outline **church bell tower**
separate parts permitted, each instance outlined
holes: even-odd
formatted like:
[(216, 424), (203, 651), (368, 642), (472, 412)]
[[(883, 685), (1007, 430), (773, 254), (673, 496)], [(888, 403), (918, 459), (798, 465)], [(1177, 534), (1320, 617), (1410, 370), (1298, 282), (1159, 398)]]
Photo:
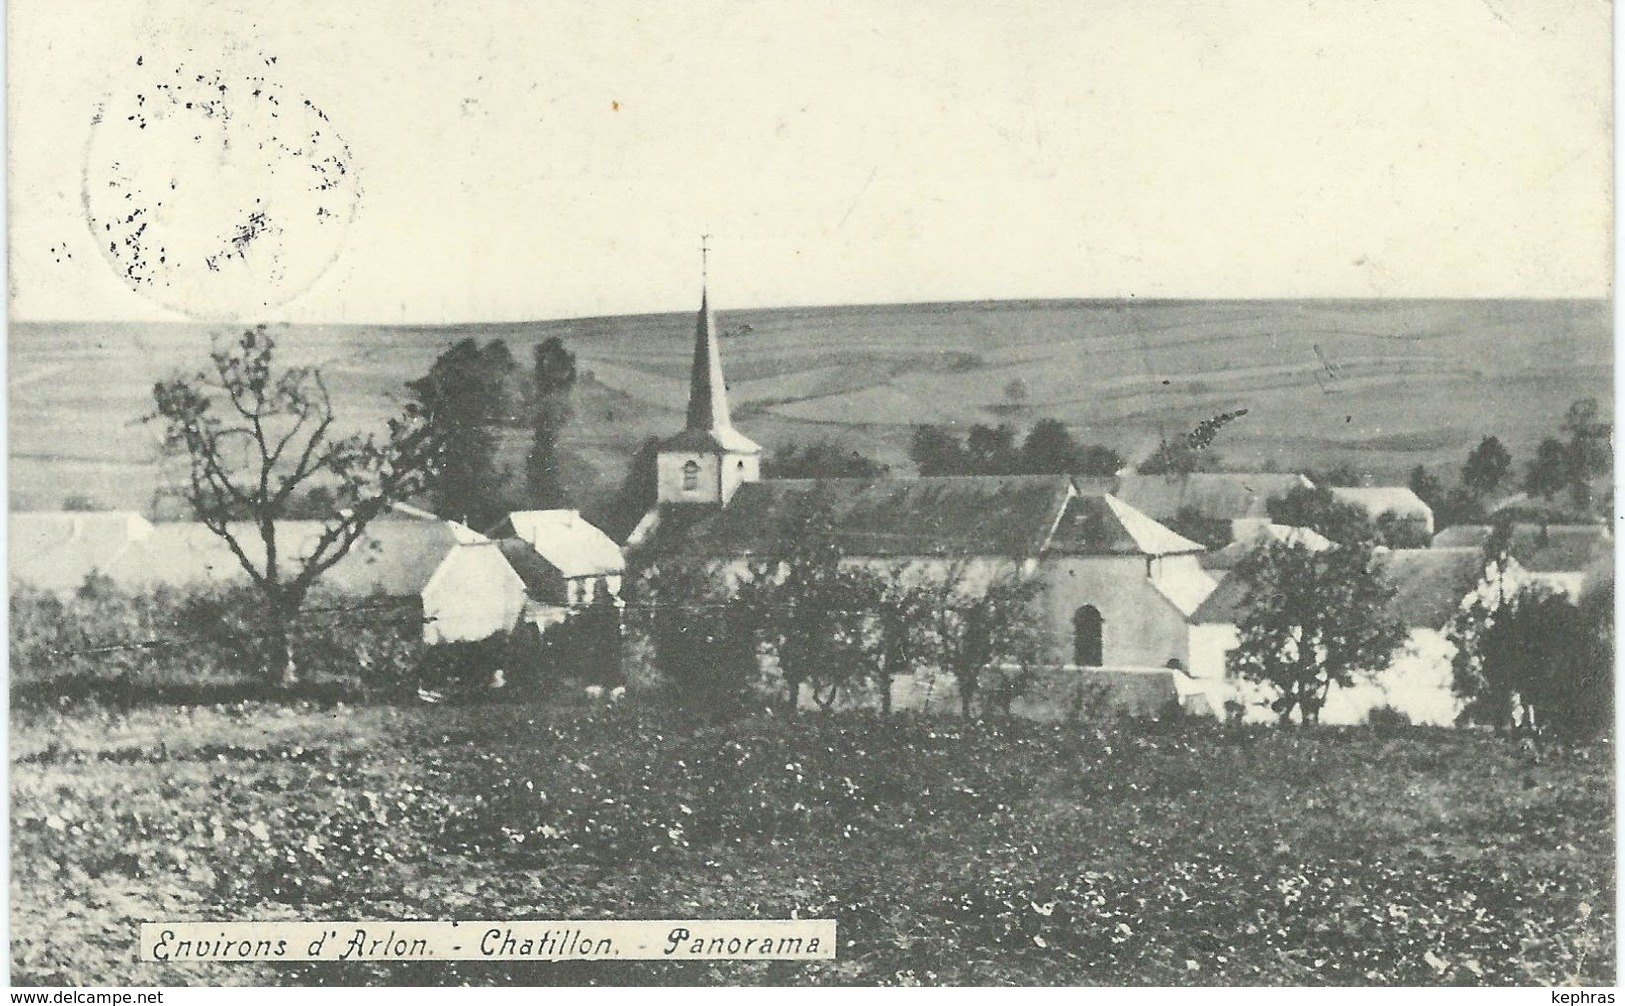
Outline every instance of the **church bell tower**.
[(761, 447), (735, 429), (731, 423), (715, 320), (708, 301), (706, 266), (708, 247), (702, 242), (702, 297), (697, 322), (686, 427), (682, 432), (660, 444), (657, 458), (659, 503), (726, 504), (741, 483), (759, 481)]

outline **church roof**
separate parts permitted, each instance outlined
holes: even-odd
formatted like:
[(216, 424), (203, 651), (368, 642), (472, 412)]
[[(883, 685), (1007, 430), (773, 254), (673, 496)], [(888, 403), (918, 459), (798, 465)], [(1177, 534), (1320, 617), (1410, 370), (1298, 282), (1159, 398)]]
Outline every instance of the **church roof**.
[(1177, 534), (1112, 495), (1096, 492), (1078, 493), (1071, 499), (1050, 537), (1047, 550), (1061, 554), (1090, 555), (1144, 555), (1155, 556), (1202, 552), (1204, 547)]
[(749, 453), (760, 452), (759, 446), (733, 428), (727, 400), (714, 314), (709, 307), (708, 294), (702, 290), (702, 301), (697, 321), (695, 347), (691, 372), (691, 385), (685, 431), (661, 444), (665, 449), (719, 450)]
[(1063, 475), (771, 480), (741, 485), (727, 506), (693, 531), (705, 549), (724, 553), (771, 552), (802, 535), (809, 520), (828, 520), (836, 540), (848, 554), (875, 556), (967, 555), (1033, 557), (1049, 552), (1078, 555), (1159, 555), (1200, 551), (1202, 546), (1181, 537), (1110, 496), (1099, 493), (1076, 493), (1068, 476)]

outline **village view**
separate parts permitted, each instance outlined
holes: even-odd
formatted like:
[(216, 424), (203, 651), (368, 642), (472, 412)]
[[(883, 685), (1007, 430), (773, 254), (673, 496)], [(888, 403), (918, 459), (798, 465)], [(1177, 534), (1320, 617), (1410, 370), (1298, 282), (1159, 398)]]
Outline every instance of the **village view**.
[[(1225, 465), (1225, 437), (1248, 410), (1222, 411), (1135, 460), (1025, 409), (1022, 424), (914, 425), (904, 472), (841, 440), (758, 444), (730, 411), (725, 356), (752, 333), (722, 326), (702, 293), (683, 426), (643, 444), (613, 498), (584, 513), (562, 476), (561, 439), (580, 416), (571, 345), (452, 339), (393, 416), (366, 429), (338, 411), (321, 368), (286, 363), (277, 332), (263, 327), (216, 332), (208, 358), (155, 380), (145, 423), (160, 433), (176, 491), (150, 513), (103, 510), (87, 497), (10, 515), (14, 981), (21, 983), (592, 983), (1609, 984), (1614, 978), (1611, 421), (1594, 400), (1553, 402), (1549, 434), (1531, 457), (1515, 458), (1490, 429), (1453, 469), (1414, 468), (1406, 485), (1377, 485), (1353, 468), (1240, 470)], [(842, 946), (834, 962), (133, 963), (130, 925), (157, 916), (209, 918), (835, 918)], [(503, 468), (498, 434), (518, 428), (530, 440), (522, 472)]]

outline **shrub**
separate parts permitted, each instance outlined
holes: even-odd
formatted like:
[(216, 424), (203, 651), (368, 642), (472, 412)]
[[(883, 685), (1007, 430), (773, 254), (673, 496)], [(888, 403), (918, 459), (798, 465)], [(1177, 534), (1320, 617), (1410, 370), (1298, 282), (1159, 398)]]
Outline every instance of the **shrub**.
[(1369, 711), (1366, 718), (1366, 725), (1381, 733), (1391, 733), (1400, 731), (1413, 725), (1409, 714), (1390, 705), (1384, 705), (1373, 708)]
[[(10, 600), (12, 696), (20, 704), (60, 704), (87, 699), (124, 706), (149, 702), (226, 701), (272, 694), (263, 684), (265, 647), (260, 594), (247, 587), (158, 588), (142, 594), (123, 590), (104, 577), (93, 573), (77, 591), (66, 597), (14, 583)], [(414, 605), (387, 598), (360, 599), (315, 593), (294, 627), (292, 642), (300, 665), (312, 671), (312, 684), (299, 695), (396, 694), (416, 679), (420, 619)]]

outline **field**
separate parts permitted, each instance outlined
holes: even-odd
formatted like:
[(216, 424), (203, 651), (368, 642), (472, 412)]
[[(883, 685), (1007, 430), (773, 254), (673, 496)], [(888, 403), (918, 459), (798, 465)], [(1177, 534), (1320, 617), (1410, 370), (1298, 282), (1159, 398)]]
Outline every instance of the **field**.
[[(1602, 301), (1044, 301), (723, 311), (718, 322), (726, 332), (750, 327), (723, 344), (737, 423), (766, 447), (831, 437), (907, 471), (906, 444), (913, 423), (1029, 422), (1050, 415), (1132, 459), (1218, 413), (1248, 410), (1214, 445), (1229, 467), (1324, 467), (1345, 462), (1395, 484), (1418, 462), (1454, 473), (1468, 449), (1486, 434), (1499, 435), (1521, 465), (1576, 397), (1612, 398), (1611, 308)], [(567, 474), (580, 506), (590, 511), (617, 485), (640, 439), (681, 428), (694, 318), (683, 314), (435, 327), (304, 326), (280, 328), (291, 358), (325, 365), (344, 420), (371, 424), (392, 410), (405, 382), (424, 373), (438, 352), (458, 337), (502, 338), (522, 361), (540, 340), (557, 334), (578, 353), (582, 375)], [(173, 368), (201, 363), (211, 330), (201, 325), (14, 323), (9, 344), (12, 507), (55, 508), (69, 495), (88, 495), (104, 506), (147, 508), (163, 478), (156, 460), (156, 431), (136, 421), (150, 406), (150, 383)], [(507, 462), (522, 469), (523, 436), (506, 444)]]
[[(962, 725), (951, 720), (755, 716), (706, 726), (631, 705), (591, 711), (517, 705), (417, 708), (247, 704), (219, 707), (14, 712), (12, 724), (12, 979), (17, 984), (365, 983), (850, 984), (1613, 984), (1616, 973), (1612, 747), (1533, 751), (1472, 731), (1226, 728), (1209, 722), (1127, 726)], [(147, 919), (785, 918), (792, 915), (838, 919), (841, 956), (831, 963), (158, 965), (134, 962), (135, 923)]]

